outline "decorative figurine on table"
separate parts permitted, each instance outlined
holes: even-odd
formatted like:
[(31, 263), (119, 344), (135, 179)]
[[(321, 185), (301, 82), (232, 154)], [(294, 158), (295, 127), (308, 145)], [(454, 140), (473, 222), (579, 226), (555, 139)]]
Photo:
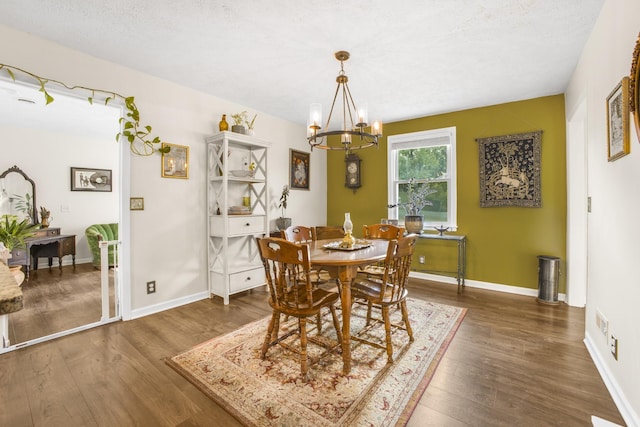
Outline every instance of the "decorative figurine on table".
[(439, 233), (440, 236), (443, 236), (445, 232), (449, 230), (449, 227), (443, 227), (442, 225), (439, 227), (434, 227)]
[(353, 228), (353, 224), (350, 217), (350, 213), (345, 213), (345, 220), (343, 226), (344, 232), (345, 230), (345, 235), (341, 243), (340, 242), (340, 247), (347, 248), (353, 248), (355, 243), (355, 239), (352, 235)]

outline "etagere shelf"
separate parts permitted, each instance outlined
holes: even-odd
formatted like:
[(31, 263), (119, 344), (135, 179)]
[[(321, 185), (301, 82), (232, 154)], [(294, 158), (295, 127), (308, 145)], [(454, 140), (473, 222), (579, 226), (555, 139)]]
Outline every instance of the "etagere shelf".
[(265, 284), (265, 275), (255, 238), (268, 234), (268, 152), (270, 142), (246, 135), (230, 132), (223, 132), (206, 138), (208, 171), (207, 188), (208, 222), (208, 275), (210, 296), (222, 296), (225, 305), (229, 303), (230, 295), (257, 287)]

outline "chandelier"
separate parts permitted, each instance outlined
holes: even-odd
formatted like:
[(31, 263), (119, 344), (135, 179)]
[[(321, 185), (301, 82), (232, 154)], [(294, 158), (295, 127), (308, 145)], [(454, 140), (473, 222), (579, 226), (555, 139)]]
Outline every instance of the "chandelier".
[[(364, 129), (369, 127), (367, 105), (363, 104), (359, 110), (356, 106), (348, 86), (348, 78), (344, 71), (344, 61), (349, 60), (350, 54), (345, 51), (339, 51), (335, 53), (335, 57), (340, 63), (341, 68), (336, 80), (337, 86), (327, 121), (323, 130), (321, 126), (322, 118), (322, 105), (317, 103), (311, 104), (308, 122), (308, 141), (312, 149), (316, 148), (328, 150), (341, 150), (350, 151), (378, 145), (378, 139), (382, 134), (382, 122), (374, 121), (370, 126), (370, 133)], [(342, 128), (331, 130), (330, 125), (331, 119), (334, 112), (339, 95), (342, 103)], [(340, 144), (330, 145), (327, 136), (340, 135)]]

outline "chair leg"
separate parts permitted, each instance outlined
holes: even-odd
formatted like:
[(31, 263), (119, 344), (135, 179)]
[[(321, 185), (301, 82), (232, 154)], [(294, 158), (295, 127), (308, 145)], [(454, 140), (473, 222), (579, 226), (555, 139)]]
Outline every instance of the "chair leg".
[(276, 323), (279, 323), (279, 313), (274, 310), (272, 314), (272, 317), (269, 323), (266, 335), (262, 346), (261, 353), (261, 357), (264, 361), (268, 349), (272, 340), (272, 336), (274, 331), (274, 327)]
[(389, 315), (389, 306), (383, 304), (382, 309), (382, 314), (384, 322), (385, 327), (386, 341), (386, 348), (388, 359), (388, 363), (393, 363), (393, 351), (391, 337), (391, 327)]
[(340, 345), (342, 342), (342, 334), (341, 329), (337, 315), (336, 308), (332, 305), (329, 307), (330, 309), (333, 320), (333, 323), (336, 330), (337, 340)]
[(410, 342), (414, 342), (413, 332), (410, 323), (408, 315), (408, 309), (407, 311), (406, 301), (402, 301), (400, 305), (401, 305), (401, 309), (403, 321), (404, 321), (407, 332), (409, 336)]
[(369, 326), (372, 316), (372, 307), (373, 305), (371, 301), (367, 301), (367, 309), (366, 322), (366, 326)]
[(308, 372), (307, 349), (307, 345), (306, 322), (306, 318), (299, 318), (300, 339), (300, 343), (301, 349), (300, 356), (301, 372), (304, 380), (306, 381), (308, 378)]
[(278, 337), (279, 332), (280, 328), (280, 321), (281, 313), (279, 312), (278, 311), (277, 315), (272, 333), (272, 341), (275, 341)]
[(322, 330), (322, 323), (321, 314), (319, 311), (317, 315), (316, 314), (317, 330), (318, 334), (320, 334)]

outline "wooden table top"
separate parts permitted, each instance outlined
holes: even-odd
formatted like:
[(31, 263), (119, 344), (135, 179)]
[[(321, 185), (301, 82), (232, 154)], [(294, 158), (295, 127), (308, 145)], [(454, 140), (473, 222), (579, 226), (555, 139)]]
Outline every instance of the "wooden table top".
[(309, 242), (312, 265), (333, 266), (356, 266), (374, 263), (385, 259), (388, 246), (388, 241), (384, 240), (368, 240), (371, 246), (361, 249), (347, 251), (343, 250), (327, 249), (322, 246), (339, 240), (337, 239), (329, 239), (327, 240), (320, 240)]

